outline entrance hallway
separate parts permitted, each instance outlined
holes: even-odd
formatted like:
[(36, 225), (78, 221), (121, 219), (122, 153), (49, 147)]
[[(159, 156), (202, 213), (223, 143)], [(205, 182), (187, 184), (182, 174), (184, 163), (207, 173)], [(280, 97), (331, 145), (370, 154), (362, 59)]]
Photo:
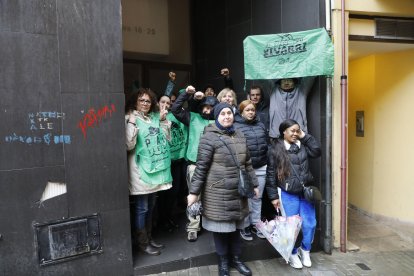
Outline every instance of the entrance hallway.
[[(274, 275), (339, 275), (414, 275), (414, 227), (401, 223), (385, 221), (372, 218), (354, 209), (350, 208), (348, 213), (349, 227), (348, 239), (351, 243), (347, 246), (352, 248), (357, 251), (351, 251), (345, 254), (335, 250), (329, 255), (322, 252), (311, 253), (311, 258), (313, 263), (312, 267), (308, 269), (296, 270), (285, 264), (284, 260), (280, 258), (265, 259), (247, 262), (248, 266), (252, 269), (253, 275), (269, 276)], [(189, 269), (151, 275), (182, 276), (190, 275), (197, 276), (217, 275), (217, 265), (193, 267)], [(231, 269), (231, 275), (239, 275), (238, 271)], [(138, 268), (135, 275), (140, 275)], [(358, 246), (359, 250), (354, 246)]]
[(414, 225), (380, 218), (376, 219), (369, 216), (353, 208), (348, 208), (348, 250), (358, 250), (361, 252), (382, 252), (414, 250)]

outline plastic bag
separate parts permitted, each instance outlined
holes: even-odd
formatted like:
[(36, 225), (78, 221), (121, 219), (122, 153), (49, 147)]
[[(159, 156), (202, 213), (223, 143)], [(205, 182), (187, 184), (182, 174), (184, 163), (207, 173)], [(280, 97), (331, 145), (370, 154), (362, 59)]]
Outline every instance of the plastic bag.
[(294, 216), (285, 217), (283, 216), (276, 216), (276, 218), (270, 221), (261, 222), (261, 221), (256, 224), (256, 226), (271, 244), (280, 254), (288, 263), (289, 257), (290, 257), (302, 224), (302, 220), (300, 216), (296, 215)]

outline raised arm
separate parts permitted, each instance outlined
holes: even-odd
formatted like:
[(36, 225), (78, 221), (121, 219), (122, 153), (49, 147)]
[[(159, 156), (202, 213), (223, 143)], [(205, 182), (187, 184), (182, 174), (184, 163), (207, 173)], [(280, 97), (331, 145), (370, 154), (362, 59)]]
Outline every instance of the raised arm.
[(175, 72), (169, 72), (169, 80), (166, 87), (164, 94), (165, 95), (169, 97), (170, 97), (175, 86), (175, 82), (176, 76)]
[(312, 77), (305, 77), (301, 78), (301, 80), (299, 86), (299, 92), (300, 90), (302, 94), (303, 92), (306, 97), (307, 97), (311, 91), (313, 85), (316, 77), (314, 76), (310, 76)]
[(234, 90), (233, 81), (231, 77), (230, 78), (230, 73), (228, 68), (224, 68), (222, 69), (221, 70), (221, 75), (223, 76), (224, 80), (224, 82), (225, 88), (229, 88), (233, 90)]
[(190, 120), (190, 111), (189, 111), (183, 107), (184, 103), (190, 99), (194, 93), (193, 89), (189, 88), (193, 86), (190, 86), (185, 89), (180, 90), (180, 94), (174, 103), (171, 108), (172, 113), (178, 121), (182, 122), (184, 125), (189, 126)]

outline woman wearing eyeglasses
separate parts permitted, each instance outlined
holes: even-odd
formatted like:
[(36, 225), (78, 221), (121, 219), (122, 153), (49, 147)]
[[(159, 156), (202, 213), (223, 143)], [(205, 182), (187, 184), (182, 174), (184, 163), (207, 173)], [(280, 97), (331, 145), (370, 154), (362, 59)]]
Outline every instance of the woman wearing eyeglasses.
[(152, 224), (152, 215), (156, 197), (156, 192), (159, 191), (170, 189), (172, 185), (172, 179), (170, 169), (171, 163), (169, 146), (171, 123), (166, 118), (168, 110), (164, 107), (159, 110), (155, 94), (149, 89), (140, 88), (137, 92), (131, 94), (126, 104), (126, 113), (125, 117), (126, 127), (126, 142), (128, 154), (129, 188), (131, 198), (134, 203), (134, 227), (135, 225), (134, 237), (140, 251), (150, 255), (160, 255), (160, 249), (165, 246), (154, 241), (151, 234)]

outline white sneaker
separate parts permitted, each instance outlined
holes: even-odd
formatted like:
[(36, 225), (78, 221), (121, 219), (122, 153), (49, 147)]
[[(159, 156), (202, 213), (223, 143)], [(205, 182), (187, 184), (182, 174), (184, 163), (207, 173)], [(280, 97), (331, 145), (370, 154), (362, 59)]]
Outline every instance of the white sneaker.
[(292, 254), (289, 259), (289, 262), (290, 266), (291, 266), (296, 269), (302, 269), (303, 267), (302, 263), (299, 258), (298, 254)]
[(311, 252), (303, 250), (300, 246), (300, 248), (298, 248), (298, 254), (300, 258), (303, 265), (303, 266), (307, 267), (311, 267), (312, 265), (312, 263), (310, 257), (310, 253)]

